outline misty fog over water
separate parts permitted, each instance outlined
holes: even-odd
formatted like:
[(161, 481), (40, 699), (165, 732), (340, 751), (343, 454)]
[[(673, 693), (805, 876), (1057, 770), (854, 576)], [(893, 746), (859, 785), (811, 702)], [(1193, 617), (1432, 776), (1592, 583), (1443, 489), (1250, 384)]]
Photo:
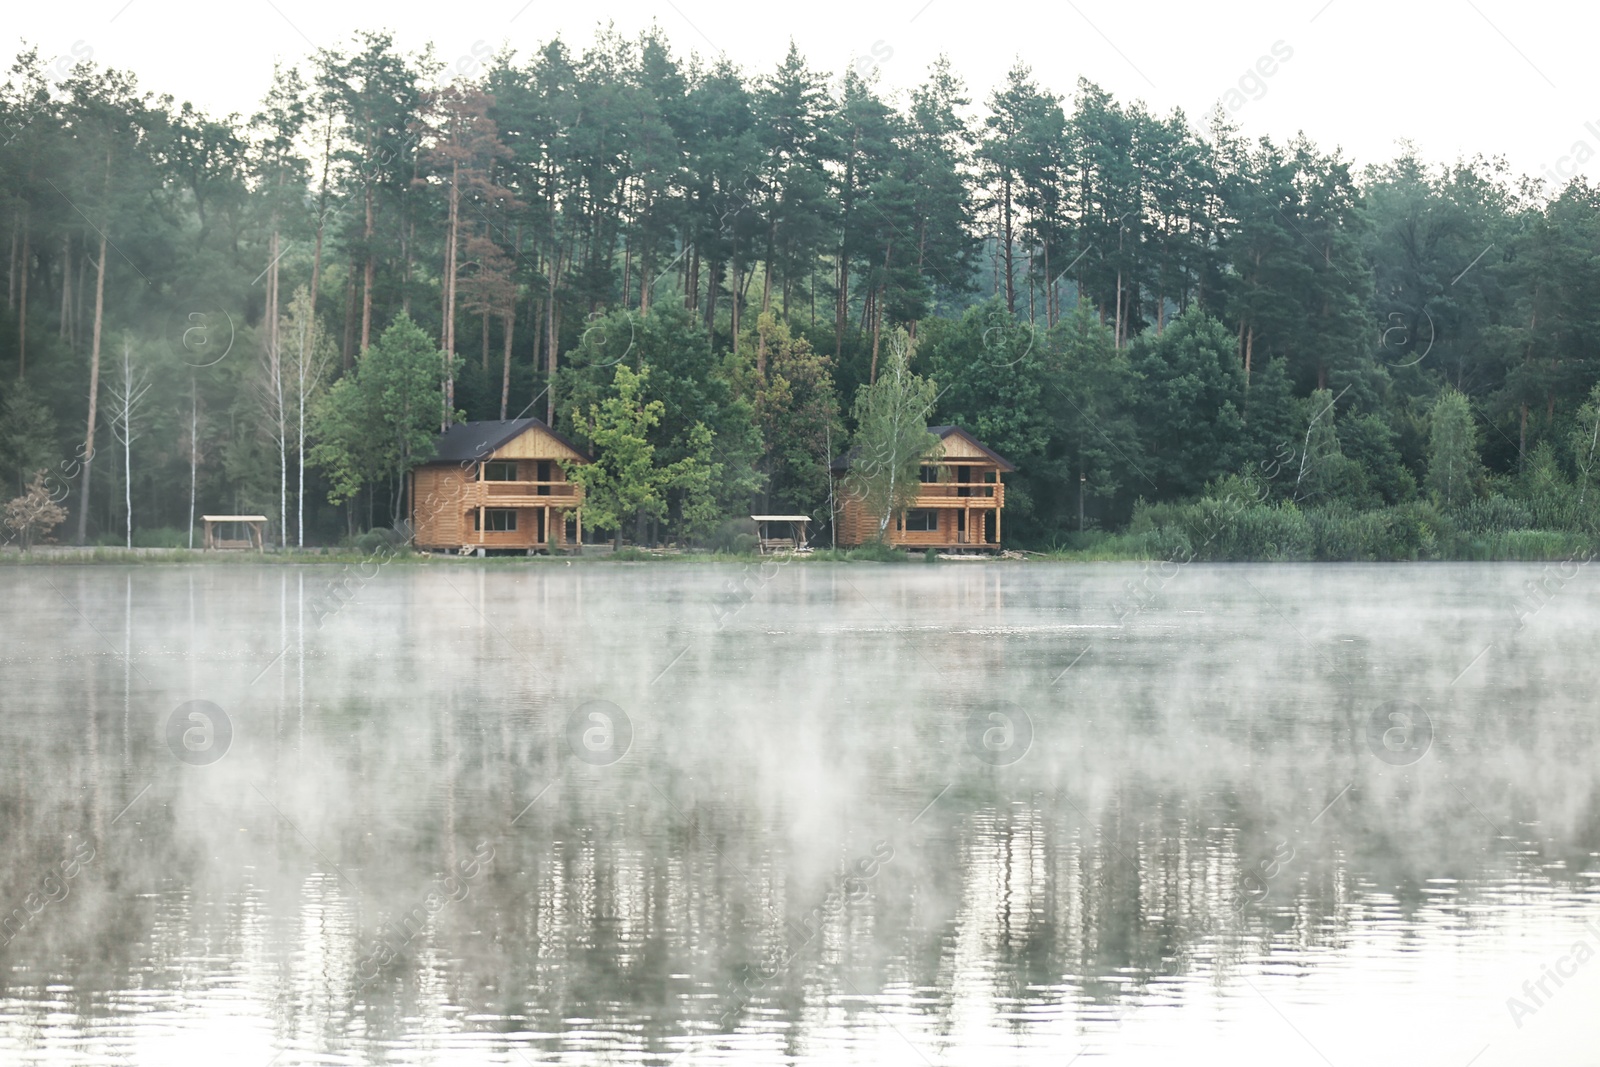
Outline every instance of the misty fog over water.
[(29, 567), (0, 572), (0, 924), (0, 1062), (198, 1065), (226, 1046), (234, 1064), (954, 1064), (1231, 1062), (1336, 1065), (1598, 1063), (1591, 1009), (1600, 993), (1595, 635), (1600, 613), (1587, 574), (1527, 596), (1544, 565), (1009, 565), (387, 565), (330, 600), (330, 566)]

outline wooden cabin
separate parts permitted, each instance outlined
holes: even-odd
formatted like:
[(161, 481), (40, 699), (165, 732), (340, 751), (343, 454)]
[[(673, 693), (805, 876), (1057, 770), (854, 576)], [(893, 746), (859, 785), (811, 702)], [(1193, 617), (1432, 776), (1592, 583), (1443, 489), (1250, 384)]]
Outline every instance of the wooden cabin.
[(536, 418), (458, 423), (436, 438), (434, 458), (410, 472), (410, 513), (416, 547), (427, 550), (474, 551), (521, 550), (531, 554), (552, 545), (559, 551), (581, 543), (583, 488), (567, 479), (561, 462), (586, 464), (592, 461), (584, 452)]
[[(940, 445), (925, 457), (920, 469), (920, 487), (914, 504), (895, 515), (885, 533), (886, 544), (893, 548), (965, 551), (999, 551), (1001, 547), (1001, 521), (1005, 488), (1000, 475), (1015, 470), (1012, 464), (959, 426), (929, 426)], [(863, 502), (848, 491), (846, 478), (855, 455), (853, 451), (835, 459), (831, 466), (838, 506), (836, 539), (840, 547), (855, 547), (877, 538), (878, 518), (867, 514)]]

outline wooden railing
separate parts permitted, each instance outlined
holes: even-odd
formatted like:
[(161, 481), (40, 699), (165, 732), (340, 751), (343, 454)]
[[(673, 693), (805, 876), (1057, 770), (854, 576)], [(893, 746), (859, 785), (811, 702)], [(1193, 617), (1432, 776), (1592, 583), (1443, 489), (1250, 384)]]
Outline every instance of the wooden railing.
[(477, 489), (476, 500), (468, 502), (485, 504), (506, 503), (513, 499), (538, 503), (548, 502), (551, 506), (569, 506), (583, 503), (583, 486), (567, 481), (480, 481), (472, 483)]
[(914, 508), (1004, 507), (1004, 483), (923, 483), (920, 487)]

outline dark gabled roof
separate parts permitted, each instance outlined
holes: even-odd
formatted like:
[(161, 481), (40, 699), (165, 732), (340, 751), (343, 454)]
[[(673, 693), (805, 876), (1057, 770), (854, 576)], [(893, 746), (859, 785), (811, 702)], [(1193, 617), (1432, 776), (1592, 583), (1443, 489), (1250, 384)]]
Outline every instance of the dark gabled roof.
[[(1014, 465), (985, 445), (968, 431), (957, 425), (928, 426), (928, 431), (938, 437), (941, 441), (953, 435), (960, 435), (981, 451), (1001, 468), (1005, 472), (1015, 471)], [(835, 472), (843, 472), (848, 470), (859, 449), (853, 448), (831, 461), (830, 469)]]
[(457, 423), (436, 438), (434, 455), (428, 463), (448, 463), (475, 462), (489, 458), (495, 451), (530, 429), (542, 430), (589, 462), (590, 458), (583, 450), (536, 418), (509, 420), (491, 420)]

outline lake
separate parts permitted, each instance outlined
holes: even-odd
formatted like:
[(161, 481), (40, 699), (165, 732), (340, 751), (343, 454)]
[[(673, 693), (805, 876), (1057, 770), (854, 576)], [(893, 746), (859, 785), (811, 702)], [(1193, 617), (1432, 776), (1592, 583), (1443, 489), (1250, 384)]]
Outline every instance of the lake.
[(0, 569), (0, 820), (0, 1061), (24, 1064), (582, 1064), (1433, 1064), (1600, 1064), (1591, 1010), (1600, 994), (1596, 579), (1575, 565), (1275, 565), (817, 564), (446, 563), (420, 566), (55, 566)]

